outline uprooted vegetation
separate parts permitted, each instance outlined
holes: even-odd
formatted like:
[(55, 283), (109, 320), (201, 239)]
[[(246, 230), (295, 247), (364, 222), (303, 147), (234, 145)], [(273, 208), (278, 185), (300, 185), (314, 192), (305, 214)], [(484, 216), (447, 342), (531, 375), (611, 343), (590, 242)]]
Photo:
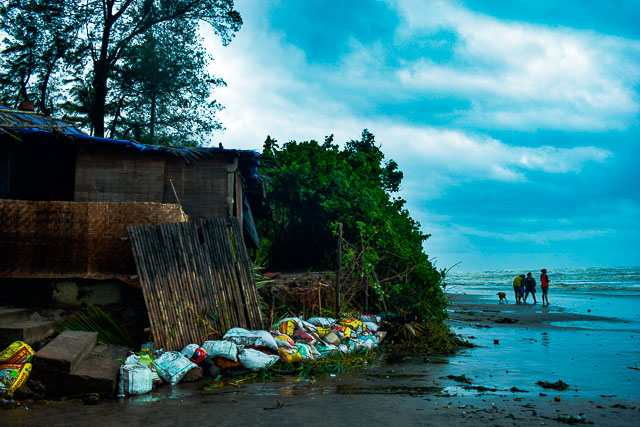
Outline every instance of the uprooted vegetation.
[[(303, 273), (296, 285), (288, 286), (270, 276), (260, 281), (264, 317), (270, 323), (282, 317), (293, 315), (338, 316), (357, 313), (391, 313), (387, 342), (401, 343), (405, 350), (449, 352), (462, 343), (450, 333), (444, 322), (447, 304), (444, 292), (445, 270), (438, 270), (423, 250), (423, 244), (430, 235), (422, 233), (419, 223), (410, 216), (403, 199), (398, 196), (403, 175), (395, 161), (386, 160), (372, 133), (364, 130), (361, 139), (348, 141), (342, 149), (328, 136), (322, 144), (315, 141), (286, 143), (281, 147), (270, 137), (265, 141), (262, 160), (262, 193), (266, 194), (266, 201), (256, 212), (262, 248), (257, 255), (258, 264), (266, 266), (266, 271), (289, 270), (293, 269), (333, 271), (325, 274)], [(340, 309), (336, 309), (336, 282), (339, 277)], [(336, 260), (340, 260), (340, 269), (336, 268)]]

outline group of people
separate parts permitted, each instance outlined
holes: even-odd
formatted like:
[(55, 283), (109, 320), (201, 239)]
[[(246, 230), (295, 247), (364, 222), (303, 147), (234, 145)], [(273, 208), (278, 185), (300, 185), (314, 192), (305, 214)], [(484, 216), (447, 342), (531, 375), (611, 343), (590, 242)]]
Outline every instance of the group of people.
[[(513, 286), (516, 300), (516, 304), (525, 304), (530, 293), (535, 304), (537, 304), (536, 293), (536, 282), (530, 271), (526, 276), (523, 274), (516, 276), (513, 281)], [(549, 305), (548, 295), (549, 283), (550, 282), (547, 274), (547, 270), (543, 268), (541, 271), (540, 280), (540, 286), (542, 290), (542, 299), (543, 305)]]

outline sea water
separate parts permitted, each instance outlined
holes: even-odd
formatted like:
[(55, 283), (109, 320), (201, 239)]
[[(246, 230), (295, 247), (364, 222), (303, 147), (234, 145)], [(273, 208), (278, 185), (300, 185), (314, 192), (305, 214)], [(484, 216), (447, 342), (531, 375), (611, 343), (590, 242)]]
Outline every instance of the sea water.
[[(590, 268), (563, 268), (554, 270), (548, 269), (547, 273), (550, 279), (549, 298), (551, 306), (562, 311), (611, 317), (630, 322), (640, 322), (640, 267), (592, 267)], [(519, 270), (503, 270), (472, 272), (449, 272), (446, 278), (446, 292), (450, 295), (462, 294), (479, 295), (488, 300), (497, 299), (496, 293), (500, 291), (506, 292), (510, 302), (514, 302), (515, 298), (512, 285), (514, 276), (531, 272), (536, 281), (536, 297), (540, 305), (542, 298), (540, 283), (540, 269), (525, 269)], [(527, 302), (532, 303), (534, 298), (528, 297)]]
[[(534, 392), (536, 380), (554, 381), (561, 379), (573, 387), (565, 393), (593, 397), (612, 396), (640, 399), (640, 371), (636, 369), (640, 364), (640, 267), (613, 268), (580, 268), (548, 269), (551, 285), (549, 291), (550, 308), (541, 307), (541, 290), (539, 284), (540, 269), (505, 270), (464, 273), (451, 271), (446, 280), (446, 291), (452, 301), (459, 295), (474, 295), (488, 303), (498, 305), (497, 291), (507, 292), (510, 305), (515, 302), (512, 284), (514, 276), (531, 272), (537, 283), (537, 307), (532, 304), (532, 297), (528, 298), (529, 307), (519, 306), (519, 310), (533, 311), (544, 317), (548, 311), (575, 313), (595, 317), (578, 321), (551, 322), (552, 330), (543, 326), (478, 328), (469, 324), (451, 323), (453, 330), (472, 339), (479, 347), (463, 352), (461, 356), (453, 358), (448, 370), (457, 375), (461, 373), (475, 377), (480, 383), (493, 384), (503, 389), (514, 385)], [(508, 318), (510, 306), (502, 304), (499, 309)], [(499, 345), (493, 343), (498, 339)]]

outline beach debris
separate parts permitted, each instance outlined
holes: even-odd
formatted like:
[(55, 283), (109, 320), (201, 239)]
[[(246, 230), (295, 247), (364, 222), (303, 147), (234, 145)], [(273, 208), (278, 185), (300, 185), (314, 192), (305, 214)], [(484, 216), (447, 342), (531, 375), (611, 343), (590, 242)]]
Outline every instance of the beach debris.
[(521, 392), (526, 393), (529, 391), (525, 390), (519, 389), (515, 386), (510, 389), (511, 392)]
[(586, 422), (586, 420), (584, 416), (584, 414), (579, 414), (575, 416), (570, 415), (568, 416), (564, 416), (558, 415), (556, 419), (558, 421), (563, 423), (572, 425), (577, 424), (593, 424), (593, 422)]
[(454, 381), (470, 384), (472, 383), (472, 380), (464, 375), (464, 374), (460, 376), (450, 375), (440, 377), (441, 379), (445, 378), (454, 380)]
[(626, 405), (618, 403), (615, 404), (611, 406), (613, 408), (628, 409), (628, 407)]
[(640, 367), (636, 366), (629, 366), (628, 369), (636, 370), (640, 370)]
[(561, 397), (559, 396), (555, 396), (554, 399), (555, 402), (559, 402), (561, 401)]
[(272, 407), (268, 407), (262, 408), (265, 410), (270, 410), (283, 408), (285, 405), (285, 403), (278, 401), (276, 401), (276, 405)]
[(559, 380), (554, 383), (551, 383), (547, 381), (539, 381), (535, 384), (547, 389), (552, 389), (560, 391), (566, 390), (570, 386), (561, 380)]
[(0, 353), (0, 396), (6, 395), (11, 398), (14, 392), (24, 384), (29, 376), (32, 368), (31, 359), (35, 353), (28, 344), (21, 341), (15, 341)]
[(499, 339), (494, 339), (494, 345), (499, 345)]
[(504, 317), (499, 319), (498, 320), (497, 318), (496, 323), (506, 324), (510, 324), (517, 323), (517, 321), (519, 320), (510, 318)]

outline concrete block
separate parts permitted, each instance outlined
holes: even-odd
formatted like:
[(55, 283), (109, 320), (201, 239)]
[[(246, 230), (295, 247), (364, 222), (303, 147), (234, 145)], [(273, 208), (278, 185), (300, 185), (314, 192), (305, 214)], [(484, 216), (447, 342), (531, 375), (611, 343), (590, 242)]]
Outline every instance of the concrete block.
[(44, 384), (46, 396), (54, 398), (78, 396), (92, 393), (96, 393), (106, 397), (115, 396), (120, 366), (123, 364), (119, 359), (124, 359), (128, 353), (128, 349), (120, 346), (103, 346), (99, 345), (83, 360), (77, 366), (73, 374), (56, 371), (38, 370), (34, 369), (30, 378)]
[(46, 371), (53, 371), (65, 373), (74, 373), (79, 363), (96, 347), (98, 332), (67, 331), (67, 330), (59, 335), (43, 348), (34, 355), (33, 362), (33, 371), (39, 370)]
[(28, 344), (32, 344), (50, 336), (55, 332), (55, 323), (50, 321), (37, 321), (27, 320), (13, 323), (0, 325), (0, 347), (5, 347), (15, 341), (22, 341)]
[(29, 314), (27, 309), (21, 308), (0, 308), (0, 324), (9, 324), (21, 321), (28, 320)]

